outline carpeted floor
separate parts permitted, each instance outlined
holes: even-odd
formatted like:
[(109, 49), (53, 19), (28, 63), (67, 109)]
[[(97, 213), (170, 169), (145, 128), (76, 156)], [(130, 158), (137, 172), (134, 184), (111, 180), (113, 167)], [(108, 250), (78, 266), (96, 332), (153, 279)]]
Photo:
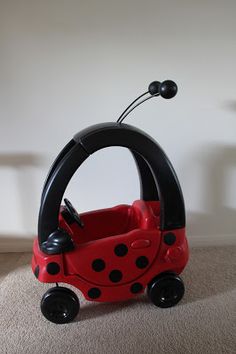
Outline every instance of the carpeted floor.
[(225, 247), (221, 248), (198, 248), (192, 249), (190, 262), (182, 276), (186, 286), (185, 296), (181, 303), (174, 308), (166, 309), (155, 308), (144, 295), (136, 300), (118, 304), (100, 304), (87, 302), (80, 296), (81, 308), (78, 318), (75, 322), (65, 325), (54, 325), (43, 318), (39, 309), (40, 298), (50, 285), (39, 283), (32, 274), (29, 264), (31, 255), (27, 254), (0, 254), (0, 353), (42, 354), (47, 353), (120, 354), (178, 353), (191, 354), (198, 353), (203, 354), (208, 353), (217, 354), (236, 353), (236, 247)]

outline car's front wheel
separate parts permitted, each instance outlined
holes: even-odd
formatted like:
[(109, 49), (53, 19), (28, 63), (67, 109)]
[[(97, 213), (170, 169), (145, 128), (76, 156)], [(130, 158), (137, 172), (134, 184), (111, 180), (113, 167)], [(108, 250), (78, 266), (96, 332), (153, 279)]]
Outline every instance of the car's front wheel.
[(67, 288), (58, 286), (48, 290), (43, 296), (41, 302), (41, 311), (45, 318), (54, 323), (61, 324), (67, 323), (72, 321), (77, 315), (79, 311), (80, 307), (78, 298), (74, 292)]

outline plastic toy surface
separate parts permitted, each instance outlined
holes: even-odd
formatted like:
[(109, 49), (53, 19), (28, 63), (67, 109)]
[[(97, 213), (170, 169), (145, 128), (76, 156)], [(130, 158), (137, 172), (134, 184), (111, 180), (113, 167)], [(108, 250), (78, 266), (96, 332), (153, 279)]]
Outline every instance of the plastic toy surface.
[[(187, 264), (189, 253), (185, 230), (185, 211), (182, 193), (176, 174), (170, 162), (161, 148), (150, 136), (135, 127), (122, 123), (124, 119), (136, 106), (150, 98), (160, 95), (165, 98), (172, 98), (177, 92), (177, 85), (170, 80), (160, 83), (156, 81), (150, 84), (148, 92), (140, 96), (125, 110), (116, 123), (105, 123), (92, 126), (75, 135), (58, 156), (50, 170), (43, 189), (38, 224), (38, 237), (34, 242), (32, 265), (33, 272), (40, 282), (57, 284), (45, 293), (41, 301), (41, 311), (46, 318), (55, 323), (66, 323), (71, 321), (77, 316), (80, 307), (78, 298), (72, 290), (58, 285), (58, 283), (68, 283), (79, 289), (87, 300), (105, 302), (121, 301), (133, 298), (146, 290), (151, 301), (158, 307), (170, 307), (178, 303), (184, 295), (184, 285), (179, 275)], [(136, 163), (140, 179), (141, 197), (131, 205), (119, 205), (111, 208), (87, 212), (79, 215), (68, 199), (64, 199), (65, 206), (60, 204), (70, 179), (80, 166), (90, 155), (99, 150), (111, 146), (120, 146), (128, 148), (132, 154)], [(132, 107), (135, 102), (146, 94), (150, 95)]]

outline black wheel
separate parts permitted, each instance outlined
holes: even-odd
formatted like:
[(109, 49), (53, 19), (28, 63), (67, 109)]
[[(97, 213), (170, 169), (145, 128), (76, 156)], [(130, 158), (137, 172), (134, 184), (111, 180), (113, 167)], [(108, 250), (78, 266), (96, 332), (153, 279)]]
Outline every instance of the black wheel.
[(175, 305), (181, 300), (183, 296), (185, 291), (184, 284), (181, 278), (177, 275), (173, 273), (165, 273), (153, 279), (148, 286), (148, 295), (153, 304), (157, 306), (162, 308), (166, 308), (171, 307)]
[(79, 301), (75, 293), (71, 290), (67, 288), (63, 287), (55, 287), (48, 290), (43, 296), (41, 302), (41, 310), (43, 315), (50, 321), (54, 323), (61, 324), (67, 323), (72, 321), (76, 317), (78, 313), (80, 308)]

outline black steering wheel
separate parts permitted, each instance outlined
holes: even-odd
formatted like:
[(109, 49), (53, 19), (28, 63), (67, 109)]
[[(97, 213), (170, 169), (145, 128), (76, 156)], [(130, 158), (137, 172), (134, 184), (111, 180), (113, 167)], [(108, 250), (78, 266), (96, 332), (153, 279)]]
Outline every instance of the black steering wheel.
[(79, 226), (79, 227), (83, 228), (84, 226), (84, 224), (79, 215), (75, 209), (72, 204), (69, 200), (65, 198), (64, 200), (66, 209), (68, 213), (69, 213), (71, 217)]

